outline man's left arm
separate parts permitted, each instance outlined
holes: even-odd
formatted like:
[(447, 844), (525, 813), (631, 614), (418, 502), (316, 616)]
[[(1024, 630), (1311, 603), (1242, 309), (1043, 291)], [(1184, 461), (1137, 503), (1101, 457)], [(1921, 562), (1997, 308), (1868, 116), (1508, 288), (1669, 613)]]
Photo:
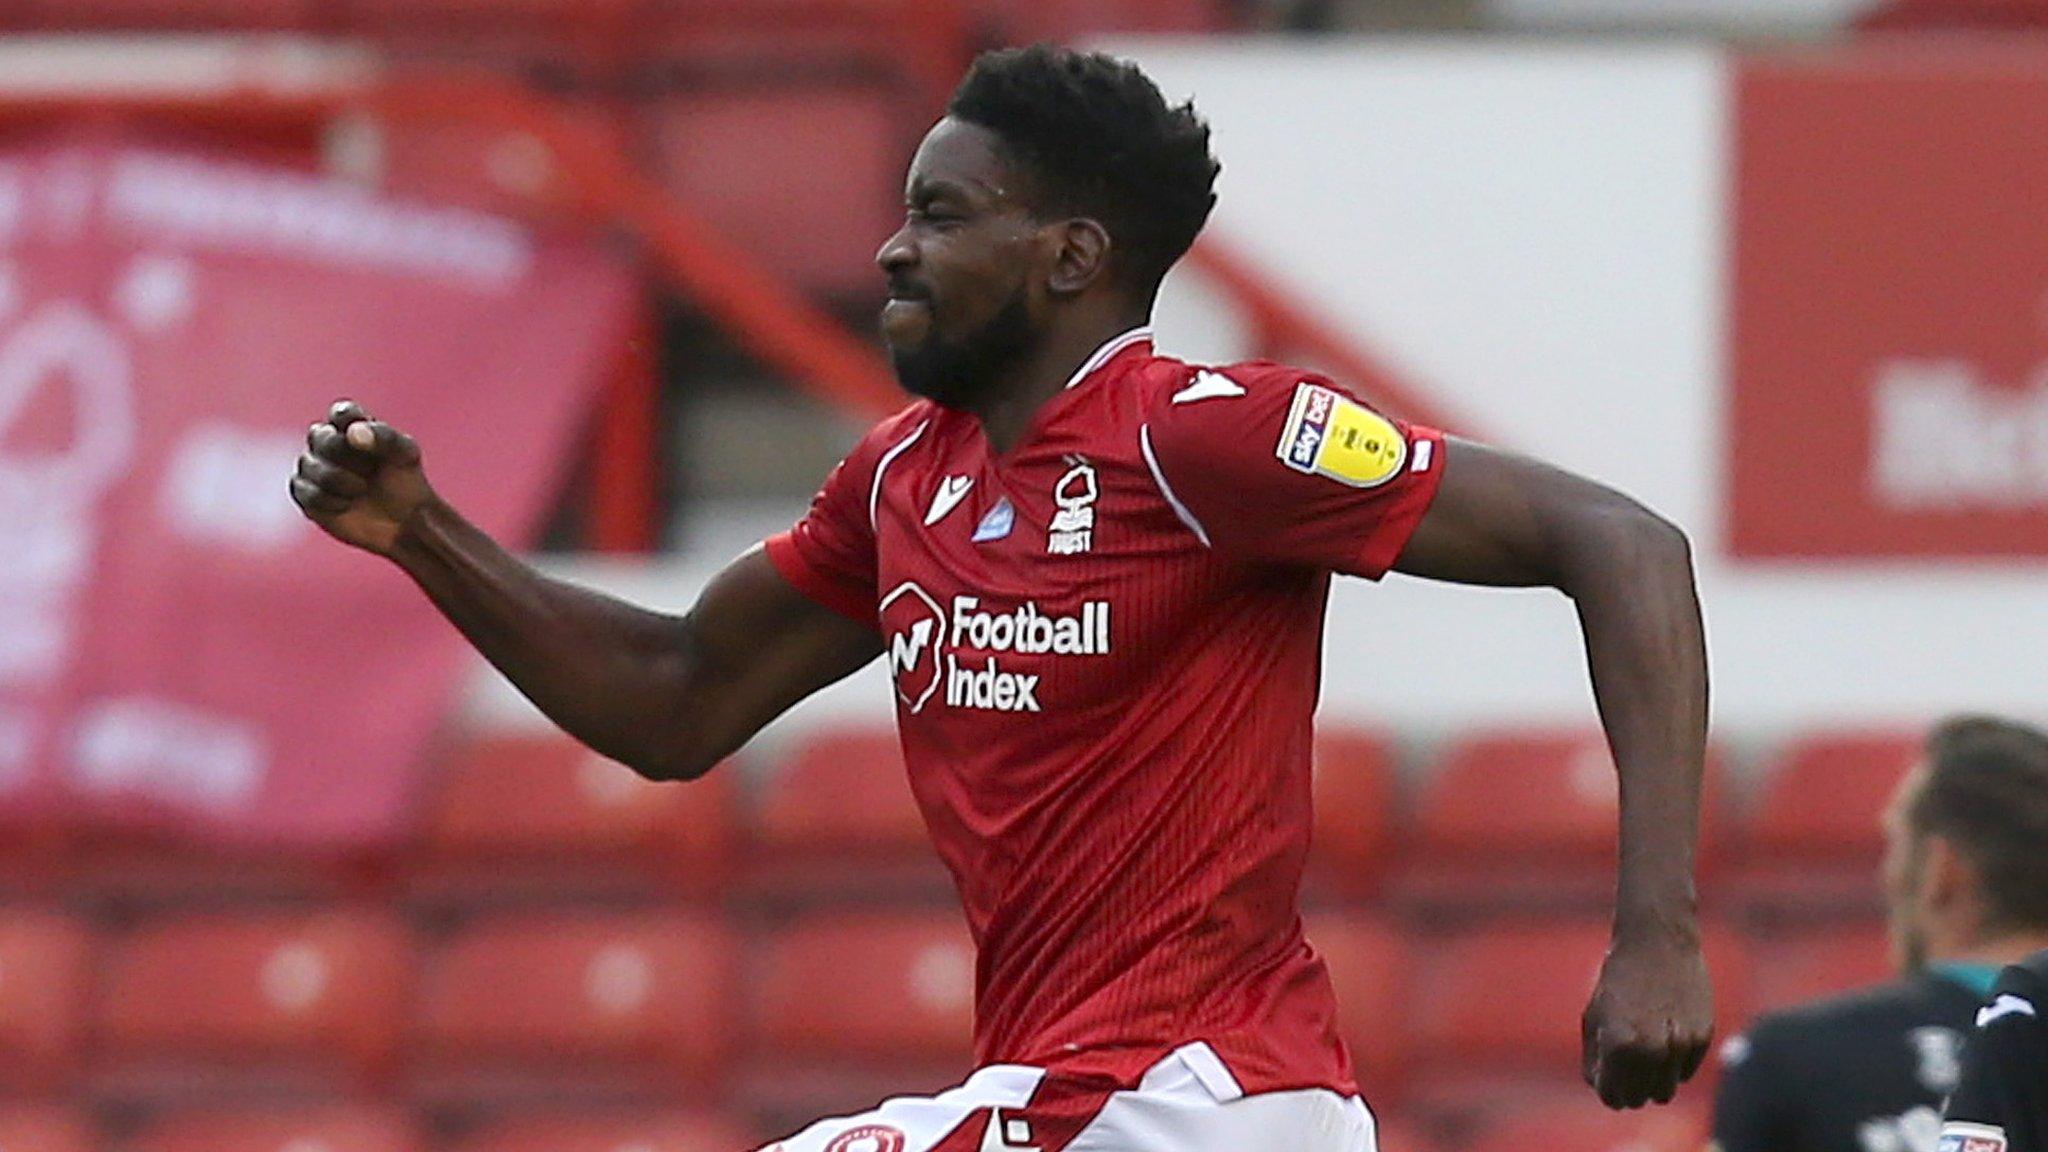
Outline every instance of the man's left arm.
[(1439, 490), (1395, 563), (1394, 571), (1427, 578), (1480, 585), (1555, 587), (1573, 600), (1580, 620), (1597, 705), (1620, 775), (1620, 859), (1613, 941), (1584, 1019), (1583, 1073), (1610, 1108), (1668, 1101), (1701, 1064), (1712, 1037), (1712, 998), (1697, 925), (1694, 868), (1707, 724), (1708, 675), (1702, 622), (1688, 542), (1683, 532), (1630, 498), (1591, 481), (1515, 454), (1460, 440), (1449, 440)]

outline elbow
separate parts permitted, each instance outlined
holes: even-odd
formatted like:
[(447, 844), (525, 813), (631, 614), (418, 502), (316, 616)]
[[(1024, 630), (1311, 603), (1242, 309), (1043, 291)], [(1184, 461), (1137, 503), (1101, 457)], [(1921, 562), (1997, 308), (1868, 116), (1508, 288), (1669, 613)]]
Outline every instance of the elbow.
[(1693, 548), (1688, 534), (1674, 522), (1630, 499), (1618, 496), (1579, 518), (1579, 528), (1570, 534), (1573, 542), (1567, 549), (1558, 587), (1576, 598), (1578, 590), (1626, 574), (1629, 583), (1693, 583)]

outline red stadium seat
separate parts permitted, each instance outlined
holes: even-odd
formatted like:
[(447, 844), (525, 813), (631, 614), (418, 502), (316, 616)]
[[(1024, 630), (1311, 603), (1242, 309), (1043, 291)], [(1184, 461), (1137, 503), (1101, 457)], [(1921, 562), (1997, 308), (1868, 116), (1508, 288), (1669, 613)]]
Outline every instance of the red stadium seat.
[(1921, 755), (1922, 737), (1906, 732), (1821, 733), (1795, 741), (1766, 771), (1749, 820), (1740, 886), (1748, 903), (1763, 910), (1820, 911), (1868, 916), (1881, 908), (1881, 885), (1878, 872), (1884, 849), (1883, 814), (1899, 782)]
[(721, 884), (733, 834), (731, 802), (734, 772), (729, 765), (690, 783), (651, 783), (558, 733), (488, 736), (465, 743), (445, 762), (437, 793), (426, 812), (419, 862), (409, 887), (415, 894), (440, 898), (653, 896), (677, 887), (697, 894), (714, 891)]
[(62, 914), (26, 908), (0, 910), (0, 1086), (18, 1090), (47, 1090), (57, 1085), (74, 1067), (90, 974), (88, 933), (82, 924)]
[(757, 1060), (753, 1091), (777, 1114), (828, 1114), (869, 1105), (881, 1094), (938, 1089), (962, 1080), (970, 1069), (976, 956), (958, 913), (894, 913), (839, 913), (803, 919), (774, 933), (767, 942), (755, 974)]
[(68, 1108), (19, 1104), (0, 1105), (0, 1152), (96, 1152), (100, 1145), (85, 1115)]
[(759, 809), (757, 853), (752, 871), (757, 882), (772, 891), (844, 896), (882, 891), (942, 895), (951, 890), (910, 790), (894, 729), (877, 725), (820, 727), (807, 734), (764, 783)]
[(1703, 1110), (1688, 1102), (1621, 1113), (1606, 1110), (1590, 1092), (1581, 1088), (1572, 1097), (1534, 1108), (1505, 1113), (1465, 1147), (1465, 1152), (1527, 1152), (1537, 1149), (1577, 1152), (1699, 1152), (1708, 1134)]
[(902, 171), (914, 141), (905, 130), (899, 97), (886, 89), (846, 83), (672, 95), (653, 108), (645, 127), (653, 169), (678, 200), (768, 271), (809, 291), (841, 295), (876, 295), (883, 281), (873, 257), (900, 217)]
[(734, 956), (724, 923), (707, 915), (679, 913), (585, 913), (491, 918), (464, 928), (430, 956), (422, 978), (417, 1038), (423, 1092), (464, 1098), (525, 1095), (533, 1088), (641, 1095), (710, 1086), (723, 1069), (732, 1022)]
[(1308, 923), (1308, 939), (1327, 964), (1336, 993), (1342, 1034), (1369, 1102), (1397, 1096), (1410, 1059), (1406, 1019), (1410, 994), (1410, 971), (1414, 958), (1405, 938), (1389, 924), (1376, 918), (1353, 915), (1314, 917)]
[(1379, 733), (1334, 727), (1318, 734), (1314, 755), (1314, 823), (1310, 881), (1314, 889), (1349, 896), (1369, 895), (1378, 885), (1391, 850), (1398, 821), (1396, 760), (1389, 739)]
[(1887, 982), (1898, 977), (1885, 925), (1874, 922), (1833, 924), (1763, 937), (1754, 944), (1756, 959), (1756, 1008), (1760, 1013)]
[[(1432, 905), (1604, 906), (1612, 894), (1617, 833), (1618, 789), (1613, 759), (1599, 730), (1483, 733), (1449, 745), (1422, 789), (1415, 823), (1419, 844), (1398, 884), (1403, 901)], [(1710, 867), (1722, 773), (1718, 755), (1710, 752), (1702, 818), (1701, 859), (1703, 870)]]
[(124, 1152), (425, 1152), (427, 1145), (416, 1124), (402, 1112), (389, 1108), (339, 1105), (314, 1108), (182, 1113), (156, 1119), (124, 1145)]
[[(1418, 952), (1427, 958), (1416, 971), (1411, 1027), (1416, 1043), (1412, 1048), (1422, 1061), (1440, 1061), (1459, 1073), (1488, 1070), (1546, 1072), (1577, 1069), (1580, 1050), (1579, 1022), (1610, 938), (1608, 921), (1591, 917), (1498, 924), (1438, 941), (1417, 942)], [(1725, 1035), (1729, 1023), (1747, 1018), (1753, 981), (1749, 956), (1740, 937), (1710, 922), (1704, 945), (1714, 983), (1719, 1030)]]
[(18, 0), (7, 6), (7, 15), (0, 27), (9, 30), (49, 29), (68, 32), (91, 31), (259, 31), (312, 29), (318, 27), (318, 0)]
[(715, 1113), (693, 1112), (624, 1115), (542, 1116), (513, 1115), (496, 1122), (455, 1143), (449, 1152), (737, 1152), (762, 1144), (758, 1134), (737, 1120)]
[(101, 1070), (115, 1090), (173, 1092), (202, 1072), (228, 1074), (234, 1083), (337, 1086), (377, 1079), (394, 1057), (404, 1018), (411, 952), (407, 933), (393, 918), (367, 912), (332, 911), (313, 913), (230, 913), (181, 916), (141, 926), (112, 947), (95, 1018)]

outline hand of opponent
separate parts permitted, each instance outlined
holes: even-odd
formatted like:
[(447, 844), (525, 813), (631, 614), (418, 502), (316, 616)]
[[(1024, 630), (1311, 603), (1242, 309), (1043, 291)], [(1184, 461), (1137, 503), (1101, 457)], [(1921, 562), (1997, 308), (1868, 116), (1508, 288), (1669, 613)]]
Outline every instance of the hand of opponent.
[(1703, 1061), (1711, 1042), (1713, 1023), (1712, 990), (1696, 932), (1645, 939), (1617, 937), (1602, 966), (1599, 981), (1583, 1017), (1583, 1076), (1609, 1108), (1638, 1108), (1649, 1102), (1669, 1103), (1680, 1083), (1692, 1077)]
[(326, 420), (312, 425), (289, 486), (293, 498), (308, 518), (338, 540), (380, 555), (390, 556), (408, 522), (424, 507), (437, 500), (423, 473), (420, 450), (412, 438), (370, 417), (353, 400), (336, 402)]

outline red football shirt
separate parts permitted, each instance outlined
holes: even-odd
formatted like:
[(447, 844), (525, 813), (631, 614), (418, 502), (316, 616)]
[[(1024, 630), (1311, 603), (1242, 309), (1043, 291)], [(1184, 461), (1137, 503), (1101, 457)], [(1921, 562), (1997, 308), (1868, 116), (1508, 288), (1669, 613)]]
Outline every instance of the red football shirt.
[(1378, 578), (1393, 564), (1433, 497), (1444, 462), (1440, 433), (1384, 419), (1317, 375), (1263, 361), (1207, 370), (1156, 355), (1143, 328), (1107, 344), (1043, 410), (1009, 454), (994, 453), (974, 416), (921, 401), (877, 426), (830, 476), (803, 521), (766, 545), (777, 570), (815, 600), (878, 629), (886, 640), (909, 779), (939, 852), (955, 878), (977, 948), (976, 1056), (980, 1063), (1018, 1063), (1131, 1081), (1176, 1046), (1207, 1040), (1247, 1093), (1319, 1086), (1355, 1092), (1325, 965), (1305, 941), (1297, 900), (1310, 838), (1311, 719), (1318, 697), (1323, 616), (1331, 571)]

